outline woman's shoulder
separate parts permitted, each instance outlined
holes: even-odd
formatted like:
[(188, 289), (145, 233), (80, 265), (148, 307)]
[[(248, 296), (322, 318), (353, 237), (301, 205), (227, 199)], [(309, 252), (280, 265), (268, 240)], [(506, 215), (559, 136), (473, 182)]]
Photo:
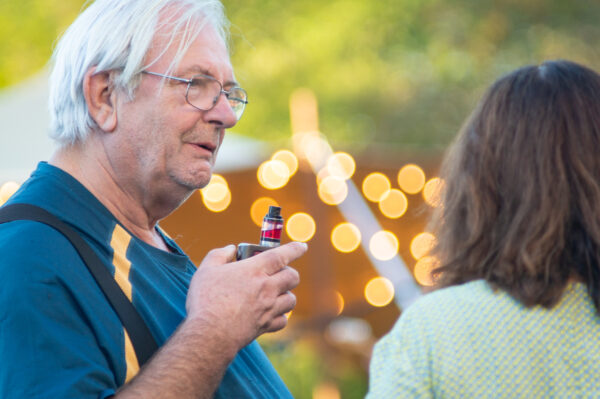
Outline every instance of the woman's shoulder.
[(484, 280), (475, 280), (458, 285), (441, 288), (430, 292), (417, 299), (409, 308), (416, 307), (436, 307), (440, 305), (452, 306), (465, 305), (472, 303), (478, 303), (496, 298), (503, 295), (503, 293), (493, 288)]
[(476, 280), (459, 285), (439, 289), (426, 294), (421, 297), (403, 311), (402, 317), (408, 319), (420, 319), (428, 325), (445, 325), (449, 323), (454, 323), (458, 320), (472, 322), (482, 321), (492, 313), (503, 312), (513, 313), (523, 306), (499, 288), (495, 289), (487, 282), (483, 280)]

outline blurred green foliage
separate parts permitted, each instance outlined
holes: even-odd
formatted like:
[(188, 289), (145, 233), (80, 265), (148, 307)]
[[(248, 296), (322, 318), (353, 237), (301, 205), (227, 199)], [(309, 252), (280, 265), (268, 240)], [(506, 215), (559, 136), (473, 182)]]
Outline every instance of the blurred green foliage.
[(315, 389), (324, 384), (334, 385), (339, 392), (341, 398), (348, 399), (362, 399), (366, 395), (368, 386), (367, 376), (364, 370), (358, 366), (356, 362), (348, 361), (348, 356), (337, 356), (331, 353), (331, 349), (319, 348), (322, 344), (321, 340), (307, 338), (291, 341), (280, 341), (273, 339), (266, 335), (258, 340), (276, 369), (296, 399), (312, 399)]
[(55, 40), (61, 34), (77, 15), (84, 2), (80, 0), (0, 0), (0, 88), (17, 82), (33, 74), (46, 65), (51, 54)]
[(316, 92), (320, 106), (320, 129), (339, 147), (358, 149), (368, 146), (396, 149), (429, 149), (446, 145), (487, 86), (500, 75), (516, 67), (548, 59), (565, 58), (585, 63), (596, 68), (600, 67), (600, 53), (595, 41), (600, 35), (600, 2), (589, 0), (388, 0), (381, 1), (349, 0), (279, 2), (267, 0), (225, 0), (229, 15), (235, 25), (233, 57), (240, 79), (250, 92), (252, 103), (238, 129), (258, 137), (273, 139), (289, 135), (288, 97), (296, 87), (308, 87)]
[[(446, 146), (485, 88), (498, 76), (516, 67), (548, 59), (565, 58), (584, 63), (596, 69), (600, 68), (600, 49), (595, 45), (600, 33), (600, 2), (592, 0), (332, 0), (325, 2), (310, 0), (282, 2), (274, 0), (223, 0), (232, 23), (232, 56), (239, 80), (249, 92), (251, 103), (236, 132), (276, 142), (287, 140), (290, 134), (288, 103), (291, 92), (298, 87), (307, 87), (315, 92), (319, 101), (320, 128), (337, 147), (357, 151), (366, 147), (392, 149), (432, 149)], [(83, 0), (0, 0), (0, 87), (11, 84), (34, 73), (46, 63), (55, 39), (75, 16), (83, 4)]]

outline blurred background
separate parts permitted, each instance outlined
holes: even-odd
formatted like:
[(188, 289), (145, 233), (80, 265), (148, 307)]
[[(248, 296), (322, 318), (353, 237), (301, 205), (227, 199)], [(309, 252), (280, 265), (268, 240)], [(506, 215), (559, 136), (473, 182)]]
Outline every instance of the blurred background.
[[(249, 104), (240, 123), (227, 134), (212, 182), (161, 223), (198, 264), (209, 249), (239, 242), (259, 243), (261, 221), (269, 205), (280, 205), (285, 220), (283, 241), (307, 241), (310, 252), (295, 264), (303, 280), (296, 291), (298, 303), (285, 330), (259, 339), (295, 397), (316, 399), (363, 398), (367, 389), (369, 359), (373, 343), (390, 329), (403, 309), (430, 288), (429, 271), (436, 261), (426, 254), (434, 239), (425, 227), (429, 213), (437, 204), (436, 194), (444, 184), (436, 177), (442, 154), (488, 85), (511, 69), (549, 59), (566, 58), (600, 70), (600, 2), (589, 0), (382, 0), (281, 1), (267, 0), (223, 0), (232, 24), (231, 50), (238, 81), (249, 93)], [(56, 39), (84, 6), (81, 0), (0, 0), (0, 204), (9, 197), (41, 160), (48, 159), (53, 147), (46, 135), (47, 63)]]

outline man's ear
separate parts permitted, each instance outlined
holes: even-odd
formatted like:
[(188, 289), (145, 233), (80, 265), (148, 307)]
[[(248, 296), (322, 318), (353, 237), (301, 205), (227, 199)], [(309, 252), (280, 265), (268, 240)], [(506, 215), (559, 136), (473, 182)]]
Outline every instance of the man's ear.
[(111, 71), (105, 71), (96, 73), (96, 67), (89, 69), (84, 76), (83, 87), (84, 97), (90, 114), (93, 119), (101, 130), (107, 132), (113, 132), (117, 125), (116, 92), (111, 77)]

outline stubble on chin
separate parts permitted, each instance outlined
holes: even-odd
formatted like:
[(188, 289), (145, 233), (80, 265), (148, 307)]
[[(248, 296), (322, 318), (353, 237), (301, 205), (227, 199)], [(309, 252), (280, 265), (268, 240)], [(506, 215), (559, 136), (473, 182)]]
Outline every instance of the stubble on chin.
[(204, 188), (210, 182), (212, 175), (212, 171), (214, 162), (210, 162), (210, 168), (199, 168), (196, 170), (188, 170), (184, 173), (170, 173), (170, 179), (174, 182), (179, 186), (192, 192), (199, 189)]

